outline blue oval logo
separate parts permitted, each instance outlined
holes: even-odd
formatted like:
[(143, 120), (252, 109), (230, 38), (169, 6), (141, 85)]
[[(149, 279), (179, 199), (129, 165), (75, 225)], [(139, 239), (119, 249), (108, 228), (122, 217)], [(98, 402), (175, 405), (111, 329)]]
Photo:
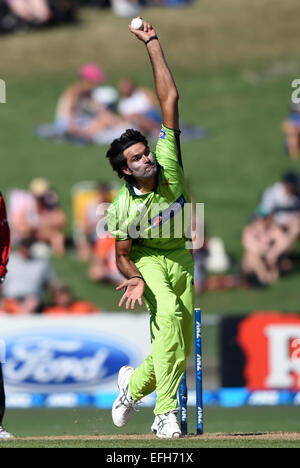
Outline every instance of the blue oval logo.
[(134, 349), (126, 342), (116, 341), (115, 338), (87, 332), (78, 332), (78, 329), (65, 331), (57, 330), (43, 330), (31, 333), (21, 334), (5, 338), (6, 348), (6, 363), (4, 367), (5, 381), (8, 386), (24, 390), (42, 392), (69, 391), (89, 391), (107, 384), (111, 380), (115, 385), (116, 376), (123, 365), (131, 364), (134, 359)]

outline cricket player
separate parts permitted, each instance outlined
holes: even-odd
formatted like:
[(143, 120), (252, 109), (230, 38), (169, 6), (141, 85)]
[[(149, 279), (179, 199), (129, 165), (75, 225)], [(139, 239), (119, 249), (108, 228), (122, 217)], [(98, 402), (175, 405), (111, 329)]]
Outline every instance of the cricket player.
[(119, 395), (113, 405), (112, 416), (114, 424), (119, 427), (126, 425), (137, 402), (154, 391), (158, 394), (154, 411), (155, 417), (151, 430), (160, 438), (171, 438), (180, 437), (181, 433), (177, 418), (178, 407), (177, 391), (186, 367), (186, 359), (191, 350), (193, 331), (193, 260), (190, 252), (186, 247), (186, 240), (183, 227), (181, 234), (178, 228), (183, 222), (183, 213), (185, 205), (189, 202), (189, 196), (184, 177), (180, 151), (179, 134), (178, 92), (172, 75), (167, 64), (158, 38), (154, 28), (145, 20), (143, 30), (136, 30), (129, 26), (130, 31), (143, 43), (148, 52), (152, 66), (157, 94), (163, 117), (163, 123), (155, 154), (152, 153), (144, 136), (137, 131), (129, 129), (117, 139), (113, 141), (107, 155), (113, 168), (126, 182), (108, 209), (106, 218), (109, 231), (116, 239), (116, 257), (118, 268), (126, 279), (116, 290), (125, 290), (118, 306), (126, 305), (126, 309), (134, 309), (137, 302), (141, 305), (143, 299), (150, 313), (151, 345), (151, 353), (137, 370), (127, 366), (121, 367), (118, 378)]
[[(1, 193), (0, 194), (0, 284), (3, 284), (7, 271), (7, 265), (9, 257), (11, 246), (11, 242), (10, 231), (7, 219), (5, 203)], [(0, 439), (9, 439), (13, 437), (9, 432), (5, 431), (2, 425), (5, 409), (5, 394), (4, 390), (3, 377), (1, 365), (1, 348), (0, 351)]]

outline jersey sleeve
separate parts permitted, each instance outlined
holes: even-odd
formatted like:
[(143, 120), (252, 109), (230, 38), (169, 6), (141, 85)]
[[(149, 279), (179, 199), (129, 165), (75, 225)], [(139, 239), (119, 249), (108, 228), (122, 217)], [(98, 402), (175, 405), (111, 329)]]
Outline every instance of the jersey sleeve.
[(164, 167), (172, 167), (176, 169), (178, 168), (178, 166), (182, 167), (182, 163), (180, 143), (180, 131), (167, 128), (163, 124), (156, 147), (156, 158), (160, 165)]
[(185, 187), (184, 173), (181, 160), (180, 139), (180, 131), (173, 130), (166, 127), (162, 126), (161, 132), (157, 143), (155, 155), (157, 161), (162, 168), (165, 176), (173, 186)]
[(118, 197), (112, 202), (107, 210), (106, 215), (106, 222), (109, 233), (117, 240), (129, 240), (128, 229), (128, 224), (127, 209), (126, 204), (124, 200), (124, 196)]

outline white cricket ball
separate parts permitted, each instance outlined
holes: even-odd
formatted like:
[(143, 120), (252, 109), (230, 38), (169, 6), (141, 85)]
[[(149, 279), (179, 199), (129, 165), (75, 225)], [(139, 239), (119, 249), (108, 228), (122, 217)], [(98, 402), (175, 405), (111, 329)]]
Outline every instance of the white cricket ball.
[(140, 18), (134, 18), (133, 20), (132, 18), (131, 24), (132, 28), (136, 29), (137, 30), (141, 30), (143, 28), (144, 24), (143, 20)]

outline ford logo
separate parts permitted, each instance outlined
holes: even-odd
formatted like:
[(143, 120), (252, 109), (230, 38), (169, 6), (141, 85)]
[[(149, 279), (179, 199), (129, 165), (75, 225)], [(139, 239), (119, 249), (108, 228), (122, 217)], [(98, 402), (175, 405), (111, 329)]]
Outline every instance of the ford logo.
[(112, 337), (105, 335), (74, 331), (48, 330), (36, 331), (32, 333), (21, 334), (5, 338), (6, 348), (6, 363), (3, 367), (6, 385), (21, 390), (45, 393), (59, 391), (92, 391), (110, 382), (115, 384), (116, 378), (120, 367), (134, 363), (134, 350), (128, 342), (117, 341)]

